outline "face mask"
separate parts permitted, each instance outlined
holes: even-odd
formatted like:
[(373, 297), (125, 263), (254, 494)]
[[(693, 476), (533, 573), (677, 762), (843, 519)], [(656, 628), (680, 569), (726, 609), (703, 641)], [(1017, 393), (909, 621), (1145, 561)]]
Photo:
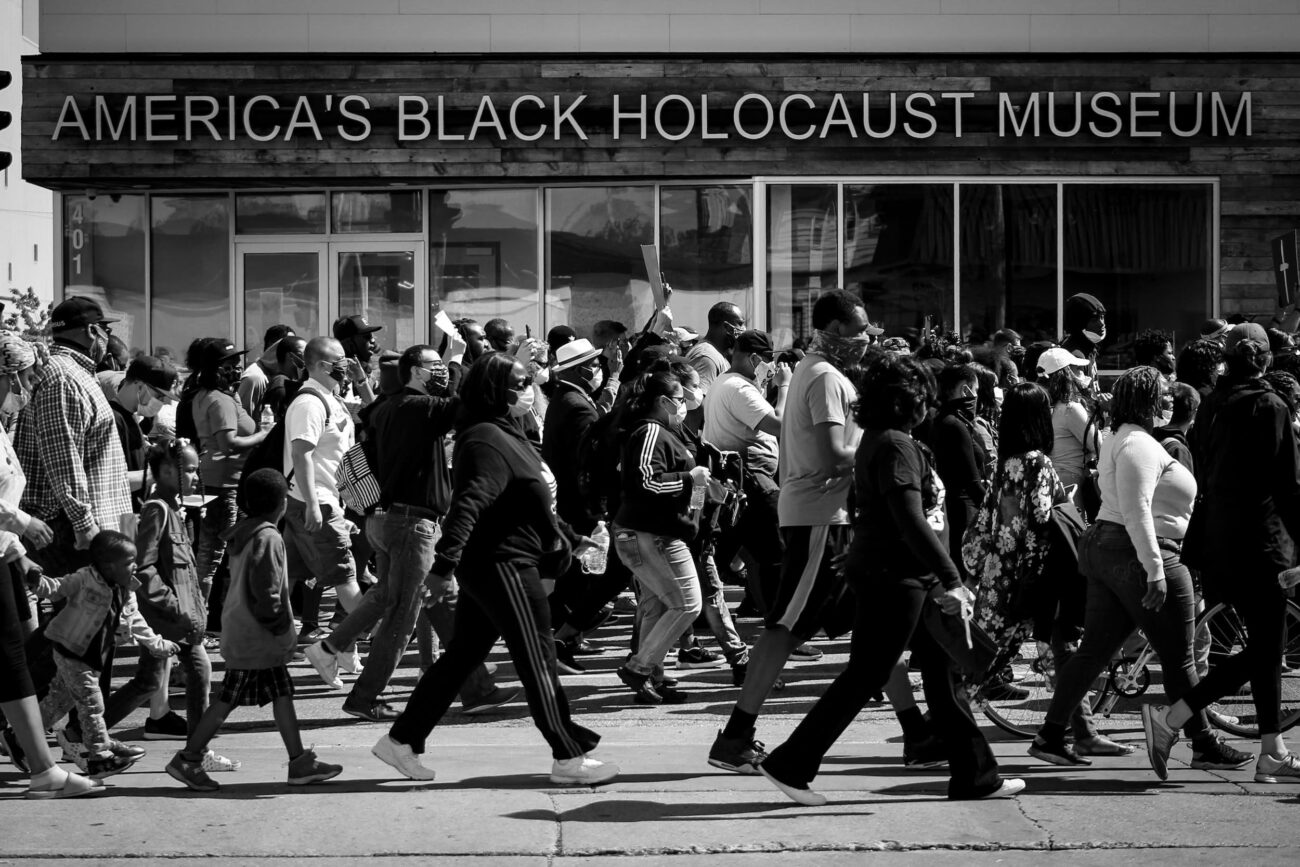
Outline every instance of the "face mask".
[(108, 336), (102, 329), (97, 327), (95, 333), (88, 351), (90, 358), (97, 363), (101, 362), (107, 354), (108, 344)]
[(1002, 406), (1004, 399), (1004, 390), (1000, 387), (994, 387), (994, 398), (996, 406), (1000, 408)]
[(686, 400), (684, 405), (686, 412), (697, 410), (702, 406), (702, 395), (700, 391), (697, 390), (693, 391), (685, 391), (684, 393)]
[(162, 401), (150, 395), (138, 404), (137, 411), (140, 416), (144, 418), (152, 418), (157, 416), (163, 405)]
[(849, 338), (842, 337), (823, 330), (817, 330), (809, 350), (826, 358), (832, 365), (841, 370), (860, 362), (869, 344), (870, 338), (864, 334)]
[(1107, 333), (1105, 324), (1103, 322), (1100, 333), (1085, 329), (1082, 333), (1088, 340), (1094, 344), (1098, 344), (1105, 339)]
[(765, 388), (773, 374), (775, 369), (775, 365), (772, 361), (762, 360), (756, 365), (755, 369), (754, 378), (757, 385), (761, 388)]
[(674, 425), (679, 428), (685, 421), (688, 411), (687, 406), (685, 401), (675, 401)]
[(956, 398), (953, 402), (954, 407), (961, 413), (971, 417), (975, 415), (978, 404), (978, 399), (977, 395), (971, 394), (963, 394)]
[(1172, 410), (1161, 412), (1155, 419), (1155, 427), (1166, 427), (1171, 424), (1173, 415)]
[(328, 375), (332, 379), (341, 385), (345, 382), (347, 376), (348, 366), (346, 361), (340, 361), (332, 366)]
[(0, 407), (0, 411), (9, 414), (18, 414), (27, 404), (29, 399), (27, 394), (17, 389), (11, 384), (9, 392)]
[(239, 373), (233, 368), (223, 366), (217, 370), (216, 380), (218, 389), (222, 391), (229, 391), (238, 384), (239, 378)]
[(1085, 374), (1078, 374), (1075, 378), (1080, 389), (1085, 390), (1091, 386), (1093, 377)]
[(293, 354), (286, 356), (284, 368), (284, 374), (288, 380), (295, 381), (299, 381), (304, 378), (305, 368), (305, 363), (300, 355)]
[(604, 379), (604, 374), (602, 369), (598, 366), (594, 367), (588, 367), (579, 371), (579, 378), (584, 389), (589, 393), (594, 393), (603, 385)]
[(515, 401), (509, 408), (510, 415), (517, 417), (522, 417), (528, 415), (532, 410), (535, 400), (534, 389), (530, 386), (526, 386), (523, 391), (514, 391)]

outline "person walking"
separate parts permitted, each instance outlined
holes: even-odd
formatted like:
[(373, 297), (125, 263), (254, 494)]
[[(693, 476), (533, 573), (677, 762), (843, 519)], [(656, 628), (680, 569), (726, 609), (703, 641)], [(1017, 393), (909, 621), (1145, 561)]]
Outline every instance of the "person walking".
[(444, 715), (460, 686), (473, 669), (483, 663), (498, 637), (504, 639), (525, 690), (533, 720), (552, 749), (551, 782), (558, 785), (594, 785), (617, 776), (618, 766), (587, 757), (600, 741), (599, 735), (571, 721), (567, 698), (559, 681), (544, 580), (556, 578), (568, 566), (572, 540), (556, 518), (551, 475), (515, 420), (529, 405), (523, 397), (532, 388), (523, 365), (508, 355), (493, 353), (480, 358), (468, 371), (463, 387), (464, 415), (458, 426), (454, 483), (440, 541), (430, 525), (407, 532), (402, 545), (420, 552), (436, 549), (430, 582), (438, 584), (453, 572), (459, 576), (462, 594), (456, 613), (455, 633), (441, 658), (422, 676), (402, 714), (372, 750), (377, 757), (411, 779), (432, 780), (436, 773), (419, 761), (427, 739)]

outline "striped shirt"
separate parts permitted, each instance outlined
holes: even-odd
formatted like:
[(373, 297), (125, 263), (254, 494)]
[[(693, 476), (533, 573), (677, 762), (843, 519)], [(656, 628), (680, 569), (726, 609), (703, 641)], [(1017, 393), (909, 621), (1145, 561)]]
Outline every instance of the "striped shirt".
[(97, 525), (99, 529), (120, 530), (121, 516), (133, 513), (126, 466), (112, 411), (93, 373), (94, 365), (88, 356), (72, 348), (60, 345), (51, 347), (51, 359), (34, 388), (31, 400), (18, 419), (13, 442), (27, 482), (20, 507), (47, 522), (64, 514), (76, 532), (86, 532)]

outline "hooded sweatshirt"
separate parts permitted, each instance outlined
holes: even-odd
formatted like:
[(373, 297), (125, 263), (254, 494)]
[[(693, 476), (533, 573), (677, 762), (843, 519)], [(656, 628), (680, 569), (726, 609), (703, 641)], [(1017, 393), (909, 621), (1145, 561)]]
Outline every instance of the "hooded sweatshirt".
[(275, 525), (261, 516), (250, 516), (221, 535), (228, 545), (230, 582), (222, 614), (221, 653), (228, 669), (245, 670), (269, 669), (285, 665), (291, 660), (296, 644), (289, 595), (286, 555), (283, 539)]
[(1094, 362), (1099, 351), (1097, 346), (1082, 333), (1093, 319), (1105, 314), (1105, 307), (1099, 300), (1090, 294), (1080, 293), (1067, 298), (1064, 304), (1062, 320), (1065, 336), (1061, 343), (1062, 347), (1072, 352), (1077, 352)]

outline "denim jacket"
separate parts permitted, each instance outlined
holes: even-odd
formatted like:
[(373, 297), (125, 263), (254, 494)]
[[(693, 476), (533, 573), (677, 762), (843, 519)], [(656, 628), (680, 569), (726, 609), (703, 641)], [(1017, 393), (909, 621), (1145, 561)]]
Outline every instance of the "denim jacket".
[(46, 638), (60, 646), (72, 656), (83, 658), (97, 637), (107, 629), (106, 640), (111, 641), (119, 623), (106, 623), (114, 609), (115, 594), (124, 592), (125, 598), (121, 606), (120, 625), (128, 630), (135, 643), (153, 652), (162, 653), (166, 645), (163, 638), (153, 632), (140, 614), (135, 601), (134, 591), (140, 582), (133, 580), (131, 588), (123, 590), (115, 587), (101, 577), (93, 566), (87, 566), (65, 577), (40, 576), (32, 589), (39, 598), (67, 599), (68, 603), (50, 622), (46, 629)]
[(200, 586), (194, 555), (181, 513), (174, 505), (160, 499), (150, 499), (142, 508), (136, 536), (138, 575), (142, 587), (135, 594), (142, 614), (153, 629), (169, 640), (192, 645), (201, 642), (207, 621), (207, 607)]

